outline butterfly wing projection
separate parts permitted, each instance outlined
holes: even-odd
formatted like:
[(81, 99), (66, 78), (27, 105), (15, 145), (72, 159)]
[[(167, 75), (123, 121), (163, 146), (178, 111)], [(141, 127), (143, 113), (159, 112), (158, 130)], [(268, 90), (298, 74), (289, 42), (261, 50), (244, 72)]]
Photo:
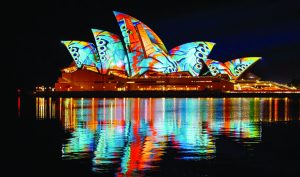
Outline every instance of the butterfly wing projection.
[(172, 60), (172, 58), (165, 53), (157, 45), (153, 44), (153, 48), (155, 49), (155, 52), (151, 53), (148, 57), (148, 58), (143, 59), (139, 64), (139, 65), (141, 69), (139, 74), (141, 75), (146, 71), (150, 70), (163, 73), (166, 74), (175, 72), (179, 71), (178, 68), (178, 66), (176, 62)]
[(229, 76), (231, 79), (232, 75), (229, 69), (224, 63), (214, 60), (210, 59), (206, 59), (205, 62), (205, 63), (207, 66), (210, 72), (213, 76), (215, 76), (219, 74), (225, 74)]
[(115, 11), (113, 11), (114, 14), (118, 22), (123, 19), (125, 18), (129, 18), (132, 22), (135, 25), (139, 23), (139, 24), (143, 24), (142, 25), (150, 39), (152, 43), (156, 44), (160, 48), (165, 52), (167, 53), (168, 52), (164, 44), (157, 34), (150, 28), (145, 24), (139, 20), (133, 17), (123, 13)]
[(232, 75), (232, 79), (236, 79), (240, 77), (246, 70), (259, 60), (262, 58), (260, 57), (243, 57), (245, 58), (240, 58), (231, 60), (224, 63), (226, 66), (230, 71)]
[(76, 64), (76, 65), (78, 68), (82, 68), (84, 65), (97, 67), (98, 70), (101, 70), (101, 65), (100, 61), (95, 45), (92, 43), (87, 42), (83, 41), (62, 41), (62, 42), (67, 48)]
[(141, 69), (139, 75), (143, 74), (145, 71), (150, 70), (167, 74), (167, 73), (176, 72), (178, 71), (178, 66), (176, 62), (156, 44), (152, 43), (142, 24), (140, 23), (136, 25), (137, 30), (141, 39), (142, 45), (145, 55), (146, 59), (145, 57), (138, 65)]
[(128, 56), (128, 64), (130, 67), (125, 68), (128, 70), (129, 76), (134, 76), (139, 73), (140, 68), (138, 67), (138, 63), (143, 59), (145, 58), (144, 52), (142, 46), (140, 38), (130, 18), (126, 16), (122, 16), (123, 18), (119, 18), (120, 16), (116, 16), (124, 41)]
[(116, 35), (107, 31), (95, 29), (92, 29), (92, 31), (97, 47), (100, 59), (102, 66), (102, 74), (106, 74), (109, 69), (112, 69), (125, 71), (125, 62), (128, 66), (128, 59), (125, 50), (121, 41), (119, 37)]
[(181, 71), (187, 71), (193, 76), (198, 76), (205, 65), (203, 61), (204, 60), (206, 60), (212, 49), (215, 44), (216, 43), (199, 41), (197, 42), (192, 42), (181, 45), (174, 48), (169, 51), (171, 58), (177, 62)]
[(235, 80), (239, 78), (246, 70), (256, 62), (262, 58), (260, 57), (246, 57), (244, 58), (240, 58), (228, 61), (224, 63), (217, 61), (209, 59), (206, 60), (205, 63), (209, 69), (212, 75), (214, 76), (218, 74), (226, 74), (231, 78), (229, 79)]

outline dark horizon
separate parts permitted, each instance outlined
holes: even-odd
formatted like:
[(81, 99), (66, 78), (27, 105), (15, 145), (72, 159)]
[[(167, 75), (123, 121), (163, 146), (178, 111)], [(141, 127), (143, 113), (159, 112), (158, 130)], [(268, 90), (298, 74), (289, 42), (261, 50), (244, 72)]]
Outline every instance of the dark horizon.
[(119, 11), (130, 15), (144, 22), (158, 34), (169, 50), (176, 46), (193, 41), (206, 41), (217, 43), (208, 58), (225, 61), (241, 57), (259, 56), (263, 58), (249, 70), (263, 79), (285, 83), (300, 78), (300, 74), (298, 70), (300, 54), (298, 50), (300, 46), (299, 42), (300, 36), (299, 10), (295, 0), (282, 0), (254, 2), (250, 1), (244, 2), (233, 0), (228, 2), (212, 1), (203, 3), (187, 2), (183, 4), (169, 3), (168, 6), (150, 1), (148, 5), (144, 2), (108, 2), (103, 4), (97, 1), (92, 1), (86, 4), (73, 1), (63, 2), (56, 1), (37, 3), (24, 2), (15, 8), (18, 17), (11, 17), (13, 32), (14, 30), (13, 44), (18, 44), (18, 49), (15, 56), (17, 61), (16, 74), (17, 88), (32, 89), (37, 85), (53, 85), (60, 75), (60, 70), (71, 63), (72, 59), (68, 52), (60, 42), (62, 40), (81, 40), (95, 43), (90, 28), (106, 30), (122, 36), (112, 11)]

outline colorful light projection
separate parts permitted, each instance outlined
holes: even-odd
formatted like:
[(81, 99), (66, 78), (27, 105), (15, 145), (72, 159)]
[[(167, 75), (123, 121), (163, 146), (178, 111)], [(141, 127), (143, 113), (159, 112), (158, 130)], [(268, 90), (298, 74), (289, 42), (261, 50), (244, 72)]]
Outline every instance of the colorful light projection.
[(259, 60), (262, 58), (260, 57), (247, 57), (243, 58), (240, 58), (228, 61), (224, 63), (229, 69), (234, 76), (234, 79), (236, 79), (250, 67)]
[(121, 19), (120, 20), (116, 14), (116, 16), (124, 41), (127, 51), (130, 67), (130, 71), (127, 72), (130, 73), (130, 76), (134, 76), (139, 72), (140, 68), (137, 66), (140, 61), (145, 58), (145, 56), (142, 45), (139, 35), (136, 30), (130, 18), (130, 17), (125, 16), (125, 17)]
[(209, 71), (210, 71), (211, 75), (215, 76), (219, 74), (225, 74), (229, 76), (231, 78), (233, 78), (233, 76), (229, 69), (226, 65), (221, 62), (214, 60), (210, 59), (206, 59), (205, 62), (205, 63), (208, 67)]
[(96, 67), (97, 69), (101, 71), (102, 68), (101, 65), (100, 59), (95, 46), (91, 43), (83, 41), (62, 41), (62, 42), (67, 48), (76, 64), (76, 65), (78, 68), (82, 68), (83, 65), (92, 66)]
[(131, 65), (131, 75), (133, 76), (138, 74), (140, 75), (149, 70), (165, 73), (165, 74), (179, 71), (176, 61), (172, 60), (171, 58), (165, 50), (165, 48), (163, 44), (156, 34), (148, 27), (140, 21), (126, 14), (121, 13), (117, 12), (114, 12), (116, 18), (120, 27), (126, 46), (127, 51), (130, 65)]
[(170, 56), (169, 56), (156, 45), (154, 44), (151, 48), (155, 51), (151, 53), (150, 53), (147, 58), (143, 59), (138, 65), (141, 69), (139, 72), (140, 76), (141, 75), (147, 71), (151, 70), (152, 71), (160, 72), (166, 74), (175, 72), (179, 71), (178, 68), (179, 70), (177, 63), (173, 60), (172, 60)]
[(259, 60), (262, 58), (260, 57), (246, 57), (244, 58), (240, 58), (228, 61), (224, 63), (214, 60), (209, 59), (205, 60), (205, 63), (208, 67), (212, 75), (215, 76), (218, 74), (227, 74), (230, 78), (231, 79), (235, 80), (239, 78), (246, 70)]
[(163, 50), (156, 44), (152, 43), (149, 38), (145, 30), (142, 25), (142, 23), (140, 23), (136, 25), (137, 30), (140, 36), (144, 51), (146, 59), (145, 57), (138, 65), (141, 68), (139, 72), (139, 75), (141, 75), (145, 72), (150, 70), (158, 72), (161, 72), (166, 74), (179, 71), (178, 70), (178, 66), (176, 62)]
[(202, 60), (206, 60), (212, 49), (215, 44), (216, 43), (208, 42), (204, 42), (200, 41), (198, 42), (192, 42), (181, 45), (174, 48), (169, 51), (170, 54), (173, 60), (175, 60), (178, 64), (181, 71), (187, 71), (193, 76), (198, 76), (204, 73), (201, 72), (205, 66), (205, 64)]
[(123, 19), (130, 19), (134, 25), (135, 26), (137, 24), (141, 24), (143, 28), (144, 28), (152, 43), (153, 43), (159, 46), (159, 48), (163, 50), (163, 51), (167, 53), (167, 50), (164, 44), (157, 34), (150, 28), (142, 22), (135, 18), (126, 14), (120, 12), (114, 11), (113, 12), (118, 22)]
[[(236, 79), (260, 58), (258, 57), (251, 57), (241, 58), (222, 63), (218, 61), (206, 59), (216, 43), (199, 41), (200, 42), (192, 42), (175, 47), (168, 53), (164, 44), (154, 31), (137, 19), (126, 14), (114, 11), (115, 16), (119, 25), (125, 45), (126, 51), (125, 51), (121, 41), (118, 36), (107, 31), (92, 29), (93, 34), (96, 42), (97, 50), (92, 43), (80, 41), (62, 41), (68, 49), (72, 56), (78, 68), (94, 71), (100, 71), (101, 74), (108, 74), (109, 69), (122, 71), (126, 70), (128, 76), (132, 77), (137, 75), (141, 75), (147, 71), (155, 71), (165, 74), (174, 73), (180, 71), (187, 71), (193, 76), (199, 76), (207, 74), (206, 70), (209, 70), (213, 76), (220, 74), (225, 74), (229, 75), (230, 79)], [(67, 69), (66, 72), (74, 72), (74, 69)], [(83, 68), (82, 66), (87, 66)]]
[(108, 69), (112, 69), (125, 71), (125, 62), (128, 68), (128, 59), (121, 41), (119, 37), (116, 35), (107, 31), (100, 30), (96, 29), (92, 29), (92, 31), (97, 47), (99, 54), (100, 60), (102, 64), (102, 74), (106, 74)]

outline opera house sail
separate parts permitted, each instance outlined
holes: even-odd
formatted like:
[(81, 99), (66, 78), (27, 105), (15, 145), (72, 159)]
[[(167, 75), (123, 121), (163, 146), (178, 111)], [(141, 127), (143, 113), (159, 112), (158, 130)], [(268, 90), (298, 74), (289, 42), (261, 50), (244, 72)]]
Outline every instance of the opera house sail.
[(102, 74), (107, 74), (108, 70), (111, 69), (125, 71), (125, 68), (130, 68), (128, 61), (127, 55), (126, 54), (122, 43), (119, 37), (116, 35), (107, 31), (100, 30), (96, 29), (92, 29), (92, 31), (94, 38), (95, 39), (102, 68)]
[(184, 71), (188, 71), (192, 76), (197, 76), (201, 75), (204, 69), (205, 64), (204, 62), (208, 57), (215, 43), (209, 42), (204, 42), (200, 41), (198, 42), (192, 42), (181, 45), (174, 48), (170, 50), (170, 54), (173, 60), (175, 60), (178, 64), (180, 68), (180, 70)]
[(93, 43), (91, 43), (83, 41), (62, 41), (62, 43), (66, 46), (72, 57), (75, 63), (78, 68), (82, 68), (84, 65), (87, 66), (95, 67), (100, 71), (102, 71), (102, 68), (98, 54), (95, 47)]
[(261, 57), (243, 57), (224, 62), (218, 61), (209, 57), (215, 43), (206, 41), (195, 41), (180, 45), (168, 51), (165, 45), (156, 33), (149, 27), (139, 20), (129, 15), (119, 12), (113, 12), (120, 30), (120, 35), (115, 34), (101, 29), (92, 29), (92, 33), (94, 38), (95, 43), (76, 40), (67, 40), (62, 42), (70, 53), (73, 60), (70, 66), (61, 70), (62, 75), (55, 84), (55, 90), (60, 91), (82, 91), (105, 90), (115, 91), (138, 90), (215, 90), (223, 91), (234, 90), (242, 75), (255, 63), (261, 59)]
[(262, 58), (260, 57), (247, 57), (243, 58), (240, 58), (231, 60), (224, 63), (215, 60), (207, 59), (206, 58), (205, 63), (208, 67), (212, 75), (215, 76), (218, 74), (225, 74), (229, 76), (231, 80), (232, 79), (235, 80), (241, 76), (246, 70), (256, 62)]

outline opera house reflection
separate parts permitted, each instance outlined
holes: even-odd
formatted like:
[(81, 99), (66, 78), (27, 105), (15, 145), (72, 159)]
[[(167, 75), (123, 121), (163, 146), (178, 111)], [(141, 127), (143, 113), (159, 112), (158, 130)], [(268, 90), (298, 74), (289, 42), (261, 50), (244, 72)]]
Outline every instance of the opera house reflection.
[(38, 119), (51, 118), (59, 118), (65, 130), (71, 133), (71, 137), (62, 146), (62, 158), (66, 160), (75, 159), (90, 159), (93, 165), (93, 171), (100, 172), (110, 170), (113, 168), (117, 175), (131, 175), (146, 170), (152, 170), (159, 167), (159, 163), (166, 154), (167, 149), (171, 149), (178, 152), (171, 158), (185, 160), (192, 160), (211, 159), (215, 157), (216, 153), (216, 139), (221, 135), (233, 138), (238, 141), (244, 144), (252, 144), (259, 143), (262, 137), (261, 130), (261, 123), (265, 122), (288, 121), (292, 119), (299, 119), (299, 115), (290, 115), (291, 104), (291, 100), (287, 98), (111, 98), (51, 98), (36, 98), (36, 115)]

